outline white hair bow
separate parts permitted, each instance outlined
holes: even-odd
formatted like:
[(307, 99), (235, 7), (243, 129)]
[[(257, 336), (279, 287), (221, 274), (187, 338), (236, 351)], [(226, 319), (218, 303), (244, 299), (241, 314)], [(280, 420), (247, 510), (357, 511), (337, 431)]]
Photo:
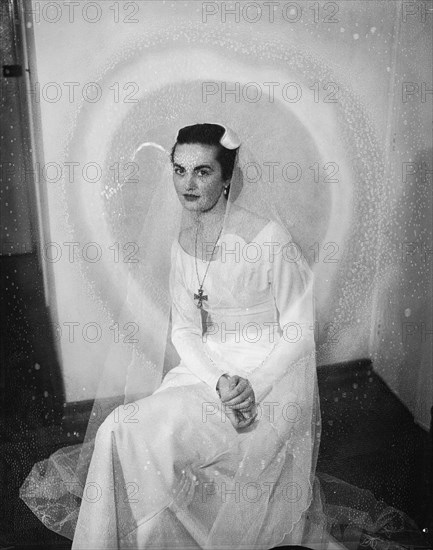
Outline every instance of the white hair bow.
[(220, 144), (224, 147), (231, 150), (237, 149), (241, 144), (241, 143), (239, 138), (235, 132), (229, 128), (221, 124), (218, 125), (222, 126), (225, 130), (225, 132), (223, 135), (220, 140)]

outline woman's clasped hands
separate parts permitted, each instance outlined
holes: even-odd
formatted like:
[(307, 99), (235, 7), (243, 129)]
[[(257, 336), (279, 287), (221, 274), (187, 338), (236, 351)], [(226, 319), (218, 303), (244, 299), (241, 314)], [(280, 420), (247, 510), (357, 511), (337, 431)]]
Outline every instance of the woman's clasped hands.
[(235, 429), (241, 429), (246, 427), (253, 423), (257, 415), (257, 406), (255, 402), (255, 396), (254, 391), (248, 379), (235, 375), (231, 376), (224, 374), (218, 379), (217, 390), (220, 396), (221, 401), (224, 407), (224, 411)]

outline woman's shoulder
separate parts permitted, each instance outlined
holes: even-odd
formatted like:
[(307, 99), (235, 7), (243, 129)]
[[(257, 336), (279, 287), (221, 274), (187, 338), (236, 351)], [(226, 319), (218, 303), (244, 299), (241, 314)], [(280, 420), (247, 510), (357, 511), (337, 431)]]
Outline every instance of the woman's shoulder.
[(282, 224), (278, 221), (264, 217), (241, 207), (237, 207), (232, 211), (228, 230), (241, 237), (246, 243), (255, 242), (270, 242), (279, 243), (283, 245), (289, 242), (293, 242), (293, 238), (289, 230)]
[(279, 222), (275, 220), (260, 216), (244, 209), (238, 209), (241, 210), (237, 214), (239, 232), (246, 242), (266, 242), (270, 241), (274, 242), (278, 242), (282, 245), (293, 240), (292, 236), (288, 229)]
[(245, 242), (249, 243), (257, 240), (259, 236), (266, 232), (269, 226), (272, 222), (267, 218), (261, 216), (242, 207), (233, 207), (233, 208), (229, 215), (229, 221), (227, 231), (237, 235), (242, 238)]
[(268, 237), (270, 237), (272, 241), (279, 243), (283, 245), (289, 242), (293, 242), (293, 238), (290, 232), (287, 228), (277, 221), (272, 220), (269, 225), (268, 230), (269, 232)]

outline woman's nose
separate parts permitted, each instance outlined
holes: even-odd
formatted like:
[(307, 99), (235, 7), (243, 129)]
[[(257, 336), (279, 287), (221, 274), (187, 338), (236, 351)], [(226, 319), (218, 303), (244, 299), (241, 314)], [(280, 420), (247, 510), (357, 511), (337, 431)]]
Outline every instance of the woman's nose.
[(196, 179), (194, 173), (187, 178), (186, 188), (188, 191), (193, 190), (197, 188), (197, 184)]

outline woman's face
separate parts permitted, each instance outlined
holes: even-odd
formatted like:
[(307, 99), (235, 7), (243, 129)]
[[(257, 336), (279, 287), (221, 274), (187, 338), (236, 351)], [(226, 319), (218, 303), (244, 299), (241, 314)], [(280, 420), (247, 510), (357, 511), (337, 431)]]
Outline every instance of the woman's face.
[(217, 151), (217, 147), (209, 145), (197, 144), (181, 144), (176, 146), (173, 161), (173, 179), (176, 191), (183, 207), (191, 211), (199, 211), (203, 212), (209, 210), (215, 206), (220, 198), (224, 187), (226, 183), (222, 178), (221, 166), (216, 158)]

